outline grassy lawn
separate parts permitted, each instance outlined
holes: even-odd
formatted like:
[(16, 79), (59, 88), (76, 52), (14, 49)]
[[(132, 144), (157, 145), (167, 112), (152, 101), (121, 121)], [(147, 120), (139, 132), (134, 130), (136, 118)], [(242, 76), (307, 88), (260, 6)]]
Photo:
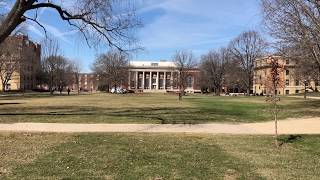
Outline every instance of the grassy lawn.
[[(78, 122), (85, 123), (194, 123), (217, 122), (255, 122), (272, 120), (271, 106), (265, 102), (265, 97), (215, 97), (208, 95), (194, 95), (186, 96), (180, 103), (177, 99), (177, 96), (168, 94), (137, 94), (115, 95), (102, 93), (100, 94), (91, 94), (76, 96), (55, 96), (51, 97), (45, 94), (39, 94), (27, 95), (23, 97), (12, 96), (0, 97), (0, 123), (23, 122), (65, 122), (74, 123)], [(310, 100), (306, 101), (298, 98), (282, 97), (280, 104), (280, 119), (292, 117), (315, 116), (320, 116), (320, 100)]]
[[(0, 133), (0, 179), (12, 178), (17, 179), (80, 179), (136, 179), (254, 179), (318, 179), (320, 175), (320, 136), (303, 136), (294, 141), (285, 143), (280, 149), (274, 148), (272, 136), (227, 136), (172, 134), (116, 134), (110, 133), (102, 134), (98, 133), (88, 134), (40, 134), (18, 133)], [(285, 140), (286, 136), (281, 138)]]

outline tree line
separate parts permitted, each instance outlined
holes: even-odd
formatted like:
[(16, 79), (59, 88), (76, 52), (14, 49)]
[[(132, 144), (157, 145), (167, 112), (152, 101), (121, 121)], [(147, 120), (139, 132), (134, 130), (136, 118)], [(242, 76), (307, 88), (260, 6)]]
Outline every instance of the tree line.
[[(182, 50), (178, 51), (173, 55), (172, 60), (175, 64), (175, 70), (178, 74), (176, 78), (175, 76), (172, 83), (176, 84), (180, 90), (179, 97), (180, 100), (187, 86), (188, 77), (192, 69), (200, 70), (200, 79), (198, 83), (204, 91), (208, 90), (213, 92), (217, 95), (220, 95), (222, 88), (225, 87), (237, 88), (241, 90), (244, 89), (249, 95), (253, 82), (254, 61), (265, 54), (267, 46), (266, 42), (257, 31), (248, 31), (241, 34), (236, 38), (230, 42), (229, 46), (215, 50), (211, 50), (207, 53), (201, 56), (200, 61), (195, 57), (192, 51)], [(104, 54), (100, 55), (93, 64), (93, 71), (98, 74), (102, 81), (109, 87), (116, 87), (128, 82), (128, 75), (129, 63), (128, 56), (116, 50), (112, 50)]]
[(80, 66), (79, 62), (70, 60), (65, 57), (61, 54), (60, 49), (58, 42), (54, 40), (46, 39), (43, 43), (42, 48), (43, 46), (42, 52), (41, 65), (37, 73), (37, 83), (42, 89), (42, 86), (47, 86), (52, 95), (55, 91), (61, 91), (67, 88), (71, 88), (68, 86), (75, 84), (77, 89), (76, 89), (78, 93), (80, 93), (79, 78), (81, 70), (81, 66)]
[[(271, 53), (296, 61), (296, 77), (301, 81), (315, 81), (317, 85), (320, 79), (320, 2), (316, 0), (262, 0), (262, 12), (264, 25), (269, 30), (269, 34), (275, 39), (275, 43), (267, 44), (258, 32), (254, 31), (250, 31), (244, 32), (234, 39), (225, 47), (210, 51), (200, 57), (200, 62), (194, 61), (194, 56), (188, 52), (180, 51), (173, 55), (173, 60), (176, 64), (179, 71), (179, 77), (183, 78), (186, 70), (189, 65), (196, 66), (201, 70), (202, 77), (200, 82), (203, 89), (209, 89), (219, 95), (223, 86), (231, 88), (244, 89), (248, 95), (253, 83), (253, 69), (255, 59), (263, 56), (267, 53), (266, 49), (271, 47), (274, 49)], [(106, 55), (116, 54), (122, 60), (114, 64), (112, 63), (105, 67), (122, 70), (126, 68), (116, 68), (127, 63), (128, 59), (123, 51), (130, 46), (131, 50), (135, 49), (134, 45), (136, 40), (134, 36), (135, 30), (142, 26), (136, 15), (134, 6), (126, 1), (120, 1), (116, 0), (104, 1), (81, 0), (74, 6), (66, 6), (53, 2), (29, 0), (25, 1), (16, 0), (11, 8), (7, 8), (1, 7), (4, 3), (0, 3), (0, 8), (4, 11), (0, 16), (0, 44), (9, 36), (28, 22), (33, 22), (43, 29), (46, 35), (46, 29), (38, 20), (40, 15), (36, 12), (44, 8), (48, 8), (55, 11), (62, 21), (68, 22), (70, 26), (79, 32), (89, 45), (97, 44), (97, 42), (103, 42), (113, 48), (112, 52)], [(49, 62), (45, 63), (43, 69), (48, 69), (45, 72), (49, 78), (48, 80), (51, 87), (56, 86), (63, 87), (66, 80), (61, 80), (64, 78), (53, 78), (53, 74), (57, 74), (58, 69), (72, 69), (70, 65), (66, 65), (67, 60), (60, 56), (54, 55), (46, 61), (56, 61), (61, 64), (55, 67)], [(101, 55), (95, 63), (93, 69), (105, 77), (110, 76), (104, 79), (112, 86), (119, 86), (111, 76), (115, 76), (122, 81), (125, 80), (115, 71), (106, 71), (99, 67), (108, 56)], [(185, 83), (185, 78), (176, 81), (180, 88), (184, 90)], [(317, 86), (311, 88), (317, 91)], [(115, 51), (119, 51), (120, 55)]]

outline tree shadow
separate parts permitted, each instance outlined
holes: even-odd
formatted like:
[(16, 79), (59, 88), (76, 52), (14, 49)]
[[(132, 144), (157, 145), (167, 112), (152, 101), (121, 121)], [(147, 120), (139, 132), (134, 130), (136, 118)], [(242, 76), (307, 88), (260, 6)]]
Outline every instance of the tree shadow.
[(14, 105), (23, 104), (21, 103), (12, 103), (8, 102), (10, 103), (0, 103), (0, 105)]
[(27, 118), (32, 121), (33, 117), (37, 120), (39, 116), (46, 116), (50, 119), (57, 118), (63, 120), (63, 116), (68, 117), (73, 116), (82, 119), (90, 119), (95, 123), (97, 119), (101, 119), (98, 121), (125, 119), (132, 121), (142, 120), (145, 121), (154, 121), (163, 124), (198, 124), (210, 122), (225, 121), (243, 122), (248, 120), (248, 118), (254, 118), (249, 116), (243, 111), (236, 111), (218, 108), (188, 107), (126, 107), (120, 108), (88, 106), (28, 106), (26, 107), (4, 107), (0, 109), (0, 115), (4, 118), (8, 118), (16, 116), (32, 116)]
[(139, 119), (146, 120), (155, 120), (160, 123), (165, 124), (193, 124), (205, 122), (209, 121), (208, 117), (213, 118), (217, 116), (221, 116), (225, 113), (222, 111), (214, 111), (210, 109), (198, 108), (174, 108), (166, 107), (158, 108), (160, 107), (151, 108), (153, 107), (145, 108), (136, 108), (132, 107), (120, 108), (96, 107), (90, 106), (40, 106), (30, 106), (26, 107), (19, 107), (15, 108), (9, 107), (5, 107), (0, 109), (0, 116), (30, 116), (31, 120), (33, 116), (46, 116), (50, 117), (65, 116), (88, 116), (88, 118), (100, 118), (105, 116), (108, 119), (131, 119), (135, 120)]
[(291, 144), (296, 142), (302, 139), (303, 138), (302, 135), (284, 135), (286, 136), (281, 136), (278, 138), (279, 144), (279, 146), (282, 146), (286, 144)]

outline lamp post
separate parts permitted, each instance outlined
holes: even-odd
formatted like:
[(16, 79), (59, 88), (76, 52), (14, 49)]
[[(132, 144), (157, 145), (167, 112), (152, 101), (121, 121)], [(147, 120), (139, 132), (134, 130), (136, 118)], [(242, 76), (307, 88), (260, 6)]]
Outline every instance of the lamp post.
[(307, 84), (307, 80), (304, 80), (304, 99), (306, 99), (307, 91), (306, 86)]

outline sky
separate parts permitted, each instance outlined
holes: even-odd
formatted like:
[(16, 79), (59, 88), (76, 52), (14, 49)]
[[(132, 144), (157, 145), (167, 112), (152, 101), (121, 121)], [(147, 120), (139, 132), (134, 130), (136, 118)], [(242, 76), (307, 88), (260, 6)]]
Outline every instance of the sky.
[[(191, 50), (198, 58), (203, 54), (210, 50), (219, 48), (228, 45), (229, 41), (238, 36), (241, 32), (249, 30), (255, 30), (265, 35), (262, 26), (259, 0), (133, 0), (136, 1), (137, 14), (143, 23), (143, 27), (137, 31), (138, 45), (145, 49), (132, 55), (132, 60), (153, 61), (166, 60), (170, 61), (177, 50)], [(73, 30), (64, 22), (59, 17), (57, 13), (49, 9), (44, 9), (39, 12), (39, 22), (46, 27), (48, 35), (53, 37), (58, 40), (64, 56), (72, 60), (79, 61), (82, 67), (82, 72), (91, 72), (91, 66), (98, 54), (108, 51), (105, 49), (97, 49), (88, 46), (83, 37)], [(33, 23), (29, 23), (28, 28), (28, 34), (32, 40), (39, 42), (45, 37), (42, 28)]]

